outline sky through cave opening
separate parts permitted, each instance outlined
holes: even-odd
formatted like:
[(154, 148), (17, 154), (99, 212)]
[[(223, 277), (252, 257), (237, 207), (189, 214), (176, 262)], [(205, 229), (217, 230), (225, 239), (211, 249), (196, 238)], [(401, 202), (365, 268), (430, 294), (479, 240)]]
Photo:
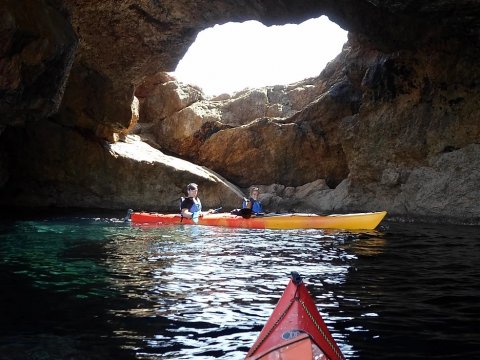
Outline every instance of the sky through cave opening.
[(347, 32), (324, 16), (318, 18), (310, 19), (302, 23), (268, 27), (257, 21), (247, 21), (243, 23), (228, 23), (212, 27), (201, 31), (185, 55), (180, 61), (172, 75), (182, 82), (199, 86), (205, 94), (211, 96), (234, 92), (249, 88), (290, 84), (311, 77), (318, 76), (328, 62), (334, 59), (340, 52), (347, 39)]

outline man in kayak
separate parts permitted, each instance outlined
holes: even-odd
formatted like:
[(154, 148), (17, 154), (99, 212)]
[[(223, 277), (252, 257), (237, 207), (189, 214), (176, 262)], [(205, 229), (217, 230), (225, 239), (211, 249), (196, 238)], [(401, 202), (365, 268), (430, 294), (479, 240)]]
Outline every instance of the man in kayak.
[[(187, 197), (182, 199), (180, 209), (181, 207), (181, 214), (182, 218), (190, 218), (198, 221), (198, 218), (203, 216), (204, 214), (202, 211), (202, 205), (200, 200), (198, 196), (198, 185), (194, 183), (187, 184)], [(214, 212), (214, 210), (210, 210), (205, 213), (210, 213)]]
[(261, 203), (258, 199), (259, 195), (259, 188), (257, 187), (252, 187), (250, 191), (250, 195), (248, 199), (244, 198), (242, 205), (242, 208), (246, 208), (251, 209), (253, 214), (258, 215), (263, 215), (264, 213), (263, 207)]

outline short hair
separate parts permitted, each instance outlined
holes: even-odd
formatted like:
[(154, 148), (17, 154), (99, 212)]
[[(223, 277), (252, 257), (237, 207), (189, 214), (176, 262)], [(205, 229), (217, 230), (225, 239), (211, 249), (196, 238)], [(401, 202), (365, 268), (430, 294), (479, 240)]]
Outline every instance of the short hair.
[(191, 183), (187, 185), (187, 190), (194, 190), (198, 189), (198, 185), (195, 183)]

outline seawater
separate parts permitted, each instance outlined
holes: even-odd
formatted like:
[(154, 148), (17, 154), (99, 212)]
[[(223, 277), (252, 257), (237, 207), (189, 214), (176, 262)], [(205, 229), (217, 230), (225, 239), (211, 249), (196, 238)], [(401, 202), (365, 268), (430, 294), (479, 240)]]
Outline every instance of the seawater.
[(408, 224), (383, 222), (377, 231), (359, 232), (307, 230), (255, 230), (183, 225), (139, 226), (123, 222), (121, 216), (76, 215), (50, 216), (0, 222), (0, 310), (0, 359), (243, 359), (269, 316), (288, 282), (288, 274), (295, 270), (301, 274), (333, 336), (348, 359), (480, 359), (480, 265), (480, 233), (478, 227)]

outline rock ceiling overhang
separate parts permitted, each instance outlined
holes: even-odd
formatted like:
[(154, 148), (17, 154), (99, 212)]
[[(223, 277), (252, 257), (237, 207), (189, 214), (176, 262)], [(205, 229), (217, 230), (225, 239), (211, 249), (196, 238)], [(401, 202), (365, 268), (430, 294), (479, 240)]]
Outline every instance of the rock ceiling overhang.
[(466, 40), (467, 45), (478, 46), (480, 41), (480, 3), (474, 0), (402, 1), (361, 0), (285, 1), (205, 1), (192, 2), (170, 1), (107, 1), (97, 2), (65, 1), (72, 14), (73, 24), (80, 38), (82, 60), (95, 64), (97, 69), (113, 77), (121, 71), (123, 79), (131, 79), (130, 73), (139, 74), (150, 73), (157, 70), (172, 71), (195, 38), (199, 31), (215, 24), (233, 21), (259, 20), (267, 25), (291, 23), (298, 23), (310, 18), (326, 15), (346, 30), (365, 36), (375, 46), (386, 51), (421, 46), (456, 37)]

